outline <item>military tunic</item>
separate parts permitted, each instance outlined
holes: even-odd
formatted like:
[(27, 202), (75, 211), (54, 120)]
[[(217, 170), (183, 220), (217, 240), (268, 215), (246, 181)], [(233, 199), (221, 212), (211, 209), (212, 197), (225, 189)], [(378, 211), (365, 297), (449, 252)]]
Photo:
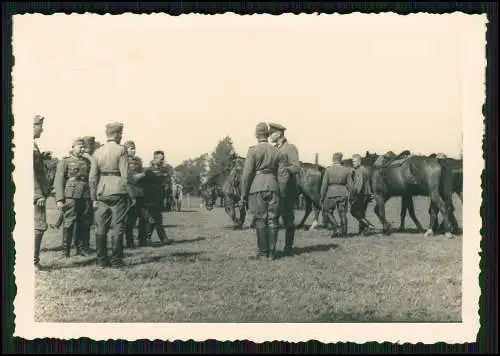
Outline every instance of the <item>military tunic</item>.
[(324, 174), (321, 189), (321, 198), (323, 205), (325, 211), (330, 211), (335, 209), (335, 208), (343, 210), (347, 209), (349, 191), (347, 186), (349, 174), (351, 173), (351, 169), (341, 165), (340, 163), (334, 163), (333, 165), (328, 167)]
[(262, 141), (258, 145), (250, 147), (245, 162), (241, 182), (241, 188), (242, 198), (248, 201), (249, 208), (256, 220), (256, 226), (266, 224), (276, 226), (278, 225), (280, 203), (280, 193), (285, 190), (286, 179), (285, 164), (279, 151), (269, 143)]
[(112, 140), (107, 140), (109, 141), (94, 152), (94, 158), (91, 162), (91, 167), (89, 180), (90, 184), (90, 193), (92, 200), (99, 204), (94, 214), (95, 221), (96, 241), (98, 249), (97, 257), (99, 263), (107, 261), (107, 245), (106, 236), (109, 230), (112, 232), (113, 248), (111, 260), (119, 263), (123, 258), (123, 236), (126, 230), (126, 220), (130, 204), (132, 193), (130, 189), (129, 181), (128, 156), (125, 147)]
[[(70, 246), (72, 241), (74, 241), (78, 251), (83, 245), (83, 240), (81, 234), (87, 222), (87, 217), (90, 208), (87, 203), (90, 196), (90, 192), (88, 179), (90, 168), (90, 161), (83, 157), (72, 156), (64, 157), (59, 163), (57, 169), (54, 183), (55, 187), (55, 196), (56, 202), (60, 202), (64, 204), (63, 221), (63, 227), (68, 230), (63, 232), (64, 236), (63, 240)], [(69, 246), (67, 252), (69, 255)]]
[(33, 159), (34, 175), (34, 219), (35, 231), (42, 233), (46, 231), (48, 227), (46, 215), (46, 206), (41, 207), (37, 205), (37, 201), (42, 198), (46, 199), (49, 196), (51, 188), (47, 180), (46, 170), (42, 155), (37, 144), (34, 143)]

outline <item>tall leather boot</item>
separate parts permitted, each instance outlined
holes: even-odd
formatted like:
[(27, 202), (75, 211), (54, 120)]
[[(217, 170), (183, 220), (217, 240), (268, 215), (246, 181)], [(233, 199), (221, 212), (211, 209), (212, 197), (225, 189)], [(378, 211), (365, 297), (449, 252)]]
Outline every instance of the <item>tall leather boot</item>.
[(85, 225), (87, 226), (83, 226), (81, 231), (82, 241), (82, 249), (84, 253), (89, 254), (93, 253), (96, 251), (90, 248), (90, 225)]
[(266, 235), (266, 231), (264, 227), (257, 227), (256, 230), (257, 242), (257, 246), (256, 259), (261, 259), (259, 258), (267, 257), (267, 250), (266, 241), (267, 243)]
[(123, 260), (124, 256), (123, 252), (124, 248), (124, 234), (125, 233), (121, 232), (116, 236), (114, 236), (113, 241), (113, 249), (112, 254), (110, 260), (111, 265), (114, 267), (122, 267), (124, 264)]
[(274, 260), (276, 256), (276, 246), (279, 232), (279, 228), (274, 226), (269, 226), (267, 231), (269, 248), (268, 257), (270, 260)]
[(63, 236), (64, 246), (63, 255), (65, 258), (69, 258), (71, 253), (72, 235), (72, 228), (63, 228), (62, 232)]
[(96, 259), (96, 261), (99, 266), (103, 267), (107, 267), (109, 264), (107, 249), (107, 240), (106, 235), (100, 235), (96, 234), (97, 261)]
[(285, 243), (284, 252), (285, 256), (291, 256), (293, 252), (292, 251), (294, 240), (295, 232), (295, 228), (294, 226), (292, 227), (286, 227), (285, 238)]
[(35, 231), (34, 251), (34, 265), (37, 269), (41, 269), (40, 261), (40, 257), (41, 243), (43, 238), (43, 234), (45, 234), (41, 231)]

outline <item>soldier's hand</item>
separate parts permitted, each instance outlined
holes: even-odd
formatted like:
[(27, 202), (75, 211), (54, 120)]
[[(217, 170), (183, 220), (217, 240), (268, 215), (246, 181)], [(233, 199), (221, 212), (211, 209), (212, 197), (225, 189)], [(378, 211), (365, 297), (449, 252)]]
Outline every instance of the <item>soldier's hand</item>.
[(93, 201), (93, 208), (94, 210), (98, 208), (99, 204), (98, 201)]
[(131, 202), (130, 205), (131, 207), (136, 205), (136, 201), (138, 201), (134, 198), (131, 198)]
[(64, 205), (64, 203), (62, 201), (58, 201), (56, 204), (57, 209), (62, 210)]
[(43, 197), (42, 197), (38, 199), (36, 204), (37, 204), (38, 207), (44, 207), (45, 205), (45, 201), (47, 200)]

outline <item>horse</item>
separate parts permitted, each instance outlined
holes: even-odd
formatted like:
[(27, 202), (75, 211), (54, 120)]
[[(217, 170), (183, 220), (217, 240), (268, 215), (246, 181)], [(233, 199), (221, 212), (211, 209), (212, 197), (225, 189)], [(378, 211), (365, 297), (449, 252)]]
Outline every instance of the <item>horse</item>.
[[(311, 213), (314, 209), (314, 221), (308, 230), (312, 230), (320, 226), (318, 219), (321, 210), (320, 197), (320, 190), (325, 168), (316, 164), (300, 162), (300, 171), (297, 178), (297, 200), (301, 194), (304, 200), (305, 208), (305, 213), (301, 221), (295, 226), (298, 229), (305, 227), (305, 223)], [(235, 228), (241, 228), (244, 223), (246, 215), (246, 207), (237, 206), (241, 196), (240, 187), (245, 158), (238, 156), (234, 161), (233, 167), (223, 186), (224, 195), (226, 200), (225, 209), (232, 220)], [(236, 208), (239, 208), (239, 216), (237, 216)], [(254, 221), (251, 222), (250, 227), (254, 226)]]
[(165, 211), (172, 211), (173, 209), (173, 198), (172, 183), (173, 179), (170, 175), (166, 175), (165, 179), (164, 192), (164, 207)]
[(59, 161), (58, 159), (53, 157), (51, 152), (43, 152), (42, 154), (42, 158), (45, 168), (45, 173), (47, 184), (51, 189), (50, 196), (55, 197), (55, 192), (54, 183), (57, 167)]
[[(401, 155), (387, 161), (387, 157), (367, 153), (362, 160), (370, 173), (370, 182), (375, 200), (375, 213), (383, 225), (383, 234), (390, 234), (392, 228), (385, 217), (385, 204), (391, 197), (402, 196), (402, 212), (408, 210), (418, 229), (423, 230), (414, 213), (412, 197), (417, 195), (424, 196), (429, 196), (431, 201), (429, 210), (430, 218), (429, 226), (424, 235), (429, 236), (434, 234), (438, 211), (441, 212), (444, 222), (446, 235), (451, 238), (459, 226), (453, 213), (454, 209), (452, 202), (453, 186), (453, 172), (450, 166), (437, 158), (420, 155)], [(377, 164), (373, 161), (381, 157), (382, 164)], [(400, 228), (404, 228), (403, 218)]]

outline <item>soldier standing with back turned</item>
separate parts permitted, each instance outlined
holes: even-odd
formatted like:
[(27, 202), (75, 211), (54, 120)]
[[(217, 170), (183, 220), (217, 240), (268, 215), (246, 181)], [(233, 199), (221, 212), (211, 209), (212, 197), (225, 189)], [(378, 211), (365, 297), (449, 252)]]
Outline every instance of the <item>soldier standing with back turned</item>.
[(246, 205), (248, 200), (248, 206), (254, 217), (258, 249), (256, 258), (265, 257), (273, 260), (275, 256), (275, 252), (279, 229), (279, 220), (280, 194), (285, 188), (287, 175), (285, 164), (279, 151), (272, 145), (267, 142), (269, 134), (268, 128), (265, 123), (259, 123), (256, 128), (256, 136), (258, 144), (249, 148), (245, 161), (241, 182), (241, 191), (242, 195), (240, 206)]
[(83, 249), (84, 241), (84, 237), (82, 233), (88, 220), (87, 216), (88, 212), (88, 201), (90, 197), (90, 192), (88, 180), (91, 162), (88, 159), (83, 157), (83, 139), (79, 138), (74, 141), (72, 147), (71, 155), (62, 159), (58, 164), (54, 183), (55, 187), (55, 196), (57, 208), (60, 210), (64, 209), (63, 233), (64, 249), (64, 255), (66, 258), (70, 257), (71, 244), (74, 240), (77, 255), (85, 256)]
[(282, 197), (280, 211), (286, 230), (284, 254), (287, 256), (291, 256), (295, 235), (295, 218), (294, 211), (298, 194), (298, 181), (297, 176), (300, 172), (300, 167), (299, 154), (297, 149), (294, 144), (289, 143), (284, 134), (286, 128), (279, 124), (275, 123), (270, 123), (269, 125), (270, 141), (273, 143), (283, 156), (286, 162), (288, 174), (288, 178), (285, 190)]
[[(33, 158), (34, 176), (34, 197), (33, 201), (34, 205), (34, 228), (35, 232), (34, 249), (34, 265), (36, 269), (43, 269), (39, 262), (40, 262), (40, 252), (43, 236), (48, 227), (46, 215), (46, 200), (50, 193), (51, 188), (47, 179), (45, 166), (39, 146), (34, 142)], [(44, 116), (36, 115), (33, 122), (34, 134), (34, 139), (40, 138), (43, 131)]]
[[(348, 199), (349, 193), (347, 186), (349, 174), (351, 173), (351, 169), (342, 165), (341, 163), (343, 154), (339, 152), (332, 155), (332, 165), (327, 168), (324, 174), (321, 189), (321, 201), (323, 205), (323, 209), (330, 221), (334, 226), (333, 228), (332, 237), (339, 237), (337, 236), (347, 237), (347, 233), (348, 229), (347, 222)], [(333, 215), (335, 210), (337, 210), (340, 218), (340, 230), (337, 226)]]
[[(129, 181), (128, 158), (125, 147), (120, 144), (122, 138), (123, 124), (117, 122), (106, 125), (107, 142), (94, 152), (94, 158), (91, 163), (90, 180), (90, 191), (95, 211), (95, 228), (97, 252), (97, 263), (104, 268), (110, 264), (113, 268), (123, 266), (123, 246), (128, 210), (134, 202), (131, 198), (134, 194), (129, 191)], [(113, 249), (110, 260), (108, 259), (107, 242), (107, 234), (110, 230), (112, 234)]]

